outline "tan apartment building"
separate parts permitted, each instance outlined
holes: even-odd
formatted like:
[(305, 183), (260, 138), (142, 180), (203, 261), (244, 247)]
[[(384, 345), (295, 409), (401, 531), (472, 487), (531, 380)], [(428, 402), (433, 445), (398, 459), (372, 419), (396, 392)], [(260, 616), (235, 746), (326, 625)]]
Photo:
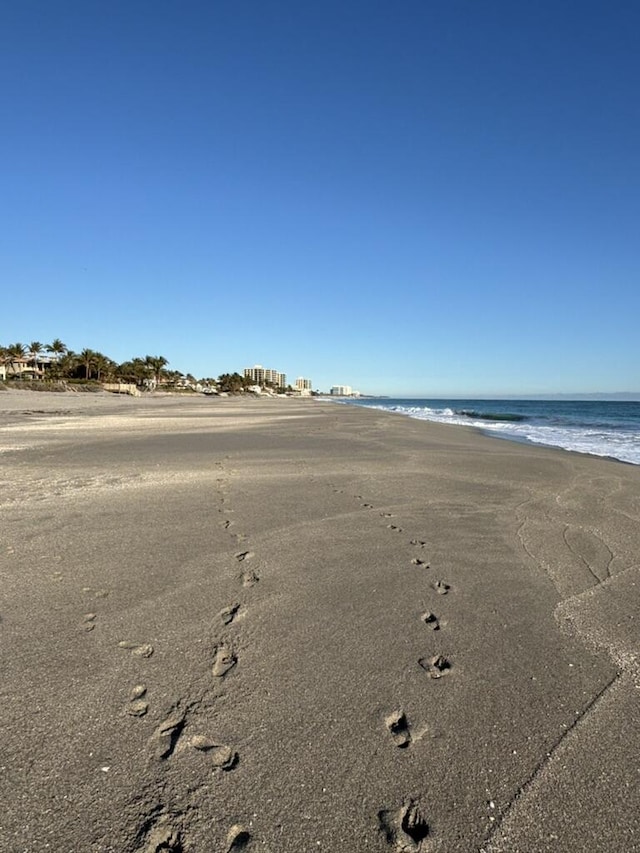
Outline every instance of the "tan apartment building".
[(256, 365), (253, 367), (244, 369), (244, 377), (250, 379), (253, 384), (262, 387), (268, 384), (282, 389), (286, 388), (286, 375), (275, 370), (270, 369), (266, 369), (260, 365)]

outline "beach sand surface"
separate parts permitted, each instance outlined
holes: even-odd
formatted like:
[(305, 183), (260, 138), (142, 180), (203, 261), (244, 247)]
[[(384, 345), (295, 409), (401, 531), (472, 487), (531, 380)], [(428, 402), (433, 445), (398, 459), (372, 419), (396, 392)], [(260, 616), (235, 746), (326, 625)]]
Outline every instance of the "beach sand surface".
[(425, 423), (384, 412), (312, 400), (140, 397), (0, 392), (0, 640), (2, 647), (0, 690), (0, 849), (8, 853), (269, 851), (509, 853), (640, 851), (640, 676), (638, 661), (640, 586), (640, 468), (611, 461), (488, 438), (467, 428)]

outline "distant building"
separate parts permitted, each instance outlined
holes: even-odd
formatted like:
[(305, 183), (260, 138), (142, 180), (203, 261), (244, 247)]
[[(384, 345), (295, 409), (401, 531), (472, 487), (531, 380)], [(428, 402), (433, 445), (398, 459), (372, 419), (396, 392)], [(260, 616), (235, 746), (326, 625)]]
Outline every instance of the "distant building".
[(286, 375), (275, 370), (265, 370), (265, 382), (273, 385), (280, 388), (286, 388)]
[(286, 387), (286, 375), (275, 370), (263, 368), (260, 364), (253, 367), (244, 369), (244, 377), (250, 379), (254, 385), (262, 387), (266, 385), (271, 385), (283, 389)]
[(260, 365), (255, 365), (253, 368), (244, 368), (244, 377), (249, 379), (255, 384), (260, 386), (264, 385), (265, 379), (265, 373), (264, 368)]
[(310, 391), (312, 388), (312, 383), (311, 379), (300, 377), (295, 380), (295, 388), (300, 391), (304, 391), (306, 390)]
[(336, 385), (331, 388), (330, 394), (334, 396), (353, 396), (353, 391), (351, 386), (341, 385)]
[(7, 361), (0, 369), (0, 377), (3, 381), (10, 377), (19, 377), (25, 380), (42, 380), (51, 368), (54, 360), (49, 356), (35, 355), (28, 353), (23, 356), (8, 357)]

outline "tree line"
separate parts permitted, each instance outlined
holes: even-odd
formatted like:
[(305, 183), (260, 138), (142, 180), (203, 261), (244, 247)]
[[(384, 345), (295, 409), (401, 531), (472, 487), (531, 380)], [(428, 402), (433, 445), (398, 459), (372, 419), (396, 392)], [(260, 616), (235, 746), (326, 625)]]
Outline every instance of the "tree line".
[[(194, 385), (199, 381), (191, 374), (167, 369), (168, 361), (165, 357), (148, 355), (131, 359), (120, 364), (102, 353), (86, 348), (79, 353), (69, 349), (59, 338), (47, 345), (35, 340), (27, 345), (16, 343), (5, 346), (0, 345), (0, 363), (9, 368), (9, 374), (15, 376), (21, 375), (23, 370), (17, 366), (30, 362), (36, 377), (54, 381), (82, 380), (86, 381), (134, 383), (140, 385), (150, 381), (167, 385), (176, 384), (183, 381)], [(244, 391), (254, 383), (248, 378), (235, 372), (222, 374), (216, 379), (212, 378), (200, 379), (201, 384), (217, 387), (219, 391), (236, 393)], [(47, 358), (44, 378), (41, 369), (44, 354)]]
[(154, 356), (148, 355), (143, 358), (137, 357), (119, 364), (103, 353), (87, 348), (75, 353), (58, 338), (51, 343), (45, 345), (38, 341), (34, 341), (27, 345), (16, 343), (0, 347), (0, 363), (10, 368), (10, 372), (17, 376), (23, 372), (21, 367), (25, 362), (33, 365), (34, 372), (39, 378), (42, 374), (43, 358), (46, 353), (46, 378), (57, 381), (77, 379), (92, 380), (103, 382), (115, 381), (140, 383), (149, 379), (159, 382), (161, 377), (169, 380), (183, 378), (183, 374), (178, 371), (167, 371), (166, 366), (170, 363), (162, 356)]

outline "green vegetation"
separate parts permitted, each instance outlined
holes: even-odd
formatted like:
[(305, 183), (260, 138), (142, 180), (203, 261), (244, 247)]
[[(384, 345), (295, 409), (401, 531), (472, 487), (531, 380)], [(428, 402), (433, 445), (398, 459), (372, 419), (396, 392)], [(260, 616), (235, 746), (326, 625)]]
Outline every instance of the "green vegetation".
[(248, 379), (236, 372), (230, 374), (226, 373), (221, 374), (218, 379), (218, 390), (229, 393), (236, 393), (244, 391), (252, 383)]
[[(197, 380), (192, 374), (168, 369), (168, 360), (162, 355), (146, 355), (118, 363), (102, 353), (87, 348), (75, 353), (57, 337), (48, 345), (35, 340), (26, 346), (18, 342), (0, 347), (0, 389), (13, 386), (28, 389), (62, 391), (71, 386), (88, 390), (100, 390), (103, 384), (116, 383), (125, 383), (152, 390), (160, 387), (167, 390), (191, 393), (195, 391), (218, 392), (235, 394), (245, 392), (254, 384), (252, 380), (237, 372), (223, 373), (216, 379), (210, 377)], [(267, 383), (264, 387), (275, 394), (283, 390)], [(288, 385), (287, 392), (292, 393), (293, 389)]]
[(147, 383), (150, 388), (162, 384), (176, 383), (184, 378), (179, 371), (167, 371), (168, 360), (162, 356), (149, 355), (119, 364), (104, 354), (87, 348), (78, 353), (72, 351), (58, 338), (50, 344), (44, 345), (38, 341), (31, 342), (28, 346), (18, 343), (0, 346), (0, 367), (4, 366), (8, 383), (20, 382), (20, 387), (26, 387), (29, 382), (35, 387), (63, 382), (76, 384), (80, 382), (88, 384), (93, 383), (123, 382), (141, 385)]

